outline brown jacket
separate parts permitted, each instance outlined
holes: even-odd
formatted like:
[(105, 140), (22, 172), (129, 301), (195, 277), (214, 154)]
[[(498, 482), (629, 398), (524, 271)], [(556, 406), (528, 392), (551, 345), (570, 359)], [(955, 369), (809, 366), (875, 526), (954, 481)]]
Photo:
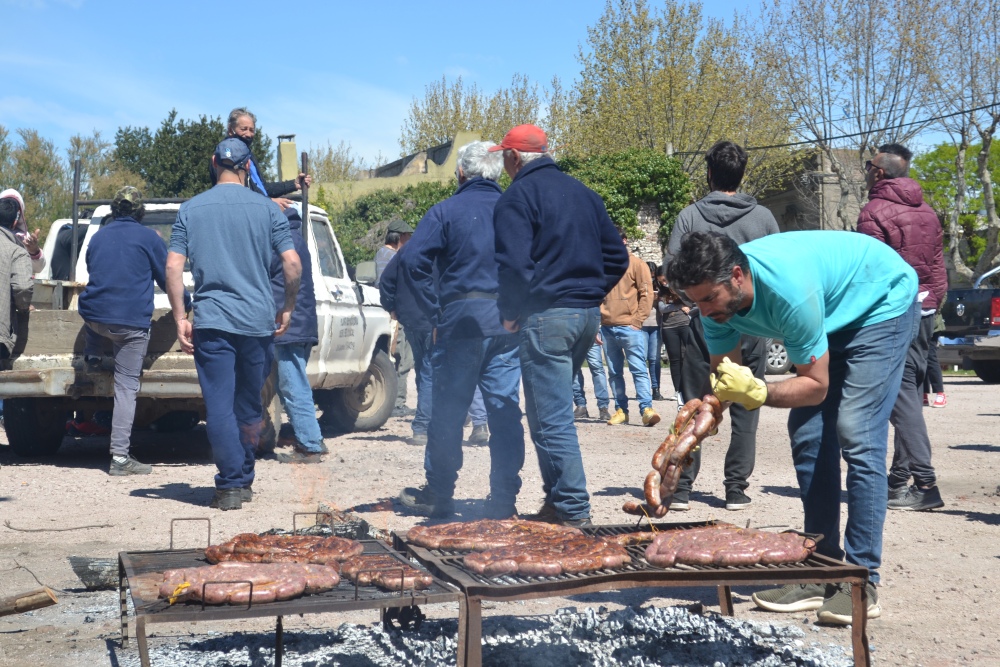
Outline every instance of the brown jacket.
[(652, 278), (646, 263), (630, 253), (628, 268), (619, 282), (607, 295), (601, 305), (601, 326), (633, 326), (639, 329), (650, 313), (653, 303)]

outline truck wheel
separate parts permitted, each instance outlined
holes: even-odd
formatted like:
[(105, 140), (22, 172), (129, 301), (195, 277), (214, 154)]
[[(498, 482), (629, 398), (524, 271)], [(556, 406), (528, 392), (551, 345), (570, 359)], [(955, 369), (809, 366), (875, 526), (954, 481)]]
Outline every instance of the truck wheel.
[(281, 425), (282, 409), (280, 399), (277, 393), (277, 366), (275, 362), (272, 366), (271, 371), (264, 384), (261, 394), (261, 398), (263, 410), (263, 422), (258, 447), (258, 452), (272, 452), (276, 446)]
[(70, 414), (63, 401), (55, 401), (39, 398), (13, 398), (4, 400), (4, 418), (5, 428), (10, 446), (18, 456), (25, 457), (52, 456), (58, 451), (66, 434), (66, 422)]
[(357, 387), (331, 390), (322, 402), (325, 419), (344, 432), (363, 431), (374, 431), (383, 426), (390, 416), (395, 403), (397, 391), (397, 377), (395, 367), (385, 352), (380, 350), (375, 355), (364, 377)]
[(972, 367), (977, 376), (987, 384), (1000, 384), (1000, 361), (992, 360), (972, 360)]

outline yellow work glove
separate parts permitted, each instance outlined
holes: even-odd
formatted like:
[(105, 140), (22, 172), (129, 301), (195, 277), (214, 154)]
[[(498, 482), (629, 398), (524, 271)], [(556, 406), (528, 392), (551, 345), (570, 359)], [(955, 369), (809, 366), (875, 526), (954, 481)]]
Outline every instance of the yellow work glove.
[(728, 401), (741, 404), (748, 410), (757, 409), (764, 404), (767, 396), (767, 388), (765, 382), (755, 377), (752, 371), (747, 367), (738, 365), (732, 362), (726, 357), (717, 367), (717, 372), (711, 375), (711, 384), (714, 395), (721, 401)]

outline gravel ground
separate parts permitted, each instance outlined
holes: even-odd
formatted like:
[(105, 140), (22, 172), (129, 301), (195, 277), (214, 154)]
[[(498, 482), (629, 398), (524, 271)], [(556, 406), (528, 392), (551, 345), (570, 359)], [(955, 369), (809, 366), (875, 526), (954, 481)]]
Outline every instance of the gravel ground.
[[(214, 469), (203, 429), (182, 435), (140, 434), (132, 450), (138, 459), (155, 464), (153, 475), (135, 478), (108, 478), (107, 439), (68, 440), (54, 459), (19, 460), (0, 443), (0, 598), (39, 587), (36, 579), (56, 590), (60, 604), (25, 614), (0, 617), (0, 665), (138, 665), (136, 648), (120, 649), (117, 592), (85, 592), (67, 563), (70, 555), (112, 558), (120, 551), (167, 548), (171, 517), (211, 517), (213, 543), (242, 532), (292, 527), (292, 512), (314, 511), (319, 503), (355, 511), (378, 529), (405, 530), (420, 519), (395, 511), (390, 500), (402, 486), (422, 483), (422, 450), (406, 444), (407, 420), (393, 418), (381, 431), (328, 438), (331, 454), (321, 466), (290, 466), (268, 461), (259, 462), (254, 502), (240, 512), (209, 510)], [(884, 615), (868, 624), (875, 665), (1000, 665), (1000, 636), (990, 628), (998, 615), (1000, 498), (999, 413), (996, 389), (973, 378), (946, 378), (947, 409), (925, 409), (945, 508), (929, 513), (890, 513), (887, 521), (880, 598)], [(484, 603), (484, 659), (487, 665), (578, 664), (615, 665), (841, 665), (850, 654), (850, 629), (818, 626), (812, 613), (783, 615), (757, 611), (748, 598), (753, 588), (734, 589), (735, 620), (720, 617), (714, 588), (634, 589), (529, 601)], [(439, 664), (454, 655), (457, 604), (424, 606), (428, 618), (418, 635), (384, 633), (374, 611), (285, 618), (289, 665)], [(756, 469), (749, 491), (754, 505), (739, 513), (725, 511), (721, 464), (729, 428), (706, 443), (703, 468), (688, 512), (669, 515), (668, 520), (701, 521), (715, 518), (756, 526), (801, 528), (801, 509), (790, 459), (784, 411), (762, 408)], [(595, 421), (578, 423), (596, 523), (628, 523), (619, 506), (628, 497), (638, 497), (652, 451), (666, 434), (666, 428), (612, 427)], [(273, 619), (149, 626), (154, 665), (270, 665), (273, 653)], [(456, 494), (462, 518), (480, 518), (489, 465), (488, 450), (469, 446)], [(533, 512), (542, 501), (538, 469), (529, 444), (519, 509)], [(204, 524), (180, 524), (176, 546), (203, 546)], [(664, 417), (673, 417), (674, 403), (654, 404)], [(668, 652), (680, 644), (688, 645), (680, 659)]]

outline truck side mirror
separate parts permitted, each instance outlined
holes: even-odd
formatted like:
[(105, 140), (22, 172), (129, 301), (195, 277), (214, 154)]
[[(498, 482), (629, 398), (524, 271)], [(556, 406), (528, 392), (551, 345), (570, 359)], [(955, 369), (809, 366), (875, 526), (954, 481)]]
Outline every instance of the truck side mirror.
[(365, 261), (358, 264), (355, 271), (355, 280), (359, 283), (374, 286), (376, 278), (376, 265), (374, 261)]

